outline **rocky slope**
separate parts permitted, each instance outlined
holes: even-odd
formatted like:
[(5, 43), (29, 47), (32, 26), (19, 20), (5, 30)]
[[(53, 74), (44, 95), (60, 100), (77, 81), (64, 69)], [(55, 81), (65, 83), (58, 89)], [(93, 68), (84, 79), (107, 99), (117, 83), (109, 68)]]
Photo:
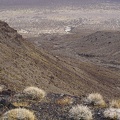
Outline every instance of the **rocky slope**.
[(37, 86), (44, 89), (45, 91), (49, 92), (60, 93), (64, 93), (72, 95), (80, 95), (93, 92), (99, 92), (105, 96), (105, 98), (119, 98), (120, 96), (120, 75), (119, 70), (115, 72), (106, 68), (99, 66), (93, 64), (88, 62), (83, 62), (73, 59), (69, 57), (64, 57), (62, 56), (60, 57), (48, 54), (47, 52), (42, 49), (38, 48), (26, 40), (22, 38), (22, 36), (17, 33), (17, 31), (8, 26), (8, 24), (4, 22), (0, 21), (0, 75), (0, 84), (5, 86), (10, 89), (15, 91), (19, 91), (23, 89), (27, 86)]
[[(109, 60), (114, 61), (115, 61), (119, 63), (120, 61), (120, 32), (118, 31), (114, 32), (113, 30), (113, 32), (107, 31), (99, 31), (97, 32), (96, 32), (87, 36), (86, 36), (81, 39), (77, 40), (73, 43), (72, 44), (74, 44), (74, 51), (76, 51), (76, 53), (80, 54), (84, 54), (84, 53), (92, 56), (93, 54), (93, 57), (97, 57), (97, 56), (99, 57), (100, 55), (101, 59), (105, 59), (111, 61)], [(73, 45), (70, 45), (72, 46), (73, 46)]]
[(33, 41), (37, 45), (46, 49), (51, 52), (55, 53), (59, 55), (59, 54), (71, 57), (80, 59), (81, 60), (87, 60), (85, 59), (92, 61), (93, 63), (97, 63), (97, 64), (106, 66), (110, 68), (114, 68), (114, 70), (120, 70), (120, 32), (118, 31), (96, 31), (98, 32), (88, 30), (84, 31), (85, 30), (81, 31), (78, 30), (78, 33), (76, 33), (65, 35), (42, 35), (41, 37), (37, 38), (30, 38), (29, 40)]
[[(88, 106), (90, 110), (92, 113), (93, 120), (110, 120), (109, 118), (107, 119), (103, 114), (105, 110), (109, 107), (109, 102), (112, 102), (110, 101), (106, 101), (106, 106), (95, 106), (92, 104), (86, 104), (85, 100), (87, 96), (86, 95), (78, 97), (65, 94), (57, 94), (51, 93), (47, 94), (47, 96), (40, 102), (39, 102), (35, 100), (31, 100), (25, 99), (25, 98), (21, 100), (20, 96), (22, 96), (22, 94), (14, 92), (14, 94), (13, 95), (10, 91), (8, 95), (8, 91), (3, 91), (5, 92), (0, 93), (0, 119), (3, 120), (5, 119), (1, 119), (1, 116), (8, 111), (12, 109), (20, 108), (24, 108), (28, 110), (29, 110), (34, 113), (37, 119), (34, 120), (38, 120), (73, 120), (77, 120), (75, 119), (71, 119), (70, 117), (69, 110), (74, 106), (78, 105), (78, 104), (86, 106)], [(18, 116), (22, 116), (23, 115), (18, 113), (20, 112), (17, 112)], [(83, 112), (86, 113), (86, 111)], [(86, 117), (86, 114), (85, 115)]]

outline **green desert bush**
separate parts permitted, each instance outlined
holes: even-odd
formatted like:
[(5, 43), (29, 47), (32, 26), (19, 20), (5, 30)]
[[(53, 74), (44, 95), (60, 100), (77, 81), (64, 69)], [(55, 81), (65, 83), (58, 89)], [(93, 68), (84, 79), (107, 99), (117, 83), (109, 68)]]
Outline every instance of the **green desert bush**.
[(102, 95), (98, 93), (92, 93), (87, 96), (87, 102), (90, 104), (94, 104), (92, 105), (104, 107), (106, 106), (105, 100), (104, 102)]
[(41, 101), (45, 96), (46, 95), (45, 91), (37, 87), (28, 87), (24, 89), (23, 92), (25, 95), (26, 96), (30, 99), (34, 100), (38, 100)]
[(120, 120), (120, 109), (114, 108), (109, 108), (105, 110), (104, 113), (104, 117), (107, 118), (111, 120), (111, 119), (114, 120)]
[(24, 108), (18, 108), (10, 110), (3, 114), (2, 118), (0, 120), (35, 120), (35, 116), (34, 113)]
[(112, 100), (110, 103), (110, 107), (115, 108), (120, 108), (120, 99), (118, 100)]
[(73, 106), (70, 110), (69, 113), (69, 117), (75, 120), (92, 120), (93, 118), (92, 117), (92, 113), (90, 109), (86, 106), (80, 105), (75, 105), (77, 106)]

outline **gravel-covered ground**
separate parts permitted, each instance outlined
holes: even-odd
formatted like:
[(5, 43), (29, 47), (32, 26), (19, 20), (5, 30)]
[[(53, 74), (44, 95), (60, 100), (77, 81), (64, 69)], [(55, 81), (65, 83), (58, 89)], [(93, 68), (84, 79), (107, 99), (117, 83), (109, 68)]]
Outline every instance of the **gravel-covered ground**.
[[(21, 96), (24, 94), (20, 93), (16, 93), (10, 90), (8, 90), (0, 93), (0, 115), (4, 114), (7, 111), (14, 108), (20, 107), (24, 108), (29, 109), (29, 110), (34, 112), (38, 120), (71, 120), (71, 118), (69, 116), (69, 111), (72, 107), (73, 106), (79, 104), (86, 105), (86, 102), (85, 104), (84, 99), (87, 97), (83, 95), (83, 96), (78, 97), (76, 96), (72, 96), (64, 94), (57, 94), (51, 93), (47, 94), (46, 98), (40, 102), (32, 101), (25, 101), (25, 99), (22, 101), (21, 102), (22, 98)], [(88, 106), (91, 110), (92, 111), (94, 120), (106, 120), (103, 116), (103, 112), (105, 108), (102, 108), (96, 107), (92, 105), (88, 105)], [(15, 105), (15, 102), (19, 103), (22, 102), (26, 102), (26, 104), (22, 105)], [(68, 99), (71, 100), (66, 102), (61, 101), (64, 99)]]

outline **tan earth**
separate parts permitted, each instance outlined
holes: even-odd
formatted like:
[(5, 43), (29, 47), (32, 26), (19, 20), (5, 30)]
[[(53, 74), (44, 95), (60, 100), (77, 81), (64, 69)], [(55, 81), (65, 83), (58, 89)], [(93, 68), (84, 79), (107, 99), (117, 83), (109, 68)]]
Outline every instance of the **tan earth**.
[(119, 98), (120, 96), (120, 71), (118, 70), (109, 69), (109, 68), (92, 63), (88, 61), (83, 61), (76, 59), (72, 57), (56, 56), (56, 54), (52, 53), (50, 54), (46, 51), (39, 47), (22, 38), (22, 36), (18, 34), (16, 30), (12, 29), (7, 23), (0, 21), (0, 84), (5, 86), (15, 91), (20, 91), (27, 86), (37, 86), (43, 89), (48, 92), (61, 93), (66, 93), (72, 95), (82, 95), (87, 94), (93, 92), (98, 92), (105, 96), (105, 98), (109, 99), (110, 98)]

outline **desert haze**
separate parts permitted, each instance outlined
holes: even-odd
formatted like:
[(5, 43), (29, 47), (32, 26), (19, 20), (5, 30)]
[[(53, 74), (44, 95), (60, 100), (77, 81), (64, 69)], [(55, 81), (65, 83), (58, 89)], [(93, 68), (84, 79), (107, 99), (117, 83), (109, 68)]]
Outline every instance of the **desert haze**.
[[(119, 18), (120, 10), (120, 3), (118, 2), (100, 2), (96, 0), (96, 2), (92, 2), (84, 1), (72, 1), (66, 2), (68, 1), (50, 2), (50, 4), (46, 0), (46, 5), (41, 5), (43, 1), (40, 1), (39, 1), (38, 5), (29, 5), (30, 1), (29, 0), (28, 4), (20, 5), (17, 0), (15, 0), (16, 2), (6, 2), (9, 5), (2, 5), (3, 3), (0, 4), (2, 6), (0, 10), (0, 19), (10, 24), (13, 28), (17, 29), (20, 34), (24, 35), (24, 37), (34, 36), (36, 37), (41, 35), (41, 33), (57, 33), (64, 34), (65, 32), (65, 28), (66, 26), (70, 26), (74, 28), (75, 29), (83, 30), (84, 29), (88, 29), (97, 31), (100, 30), (119, 30), (120, 28), (120, 16)], [(37, 4), (38, 1), (33, 2)], [(22, 2), (24, 1), (21, 2), (22, 4), (26, 1)], [(53, 3), (55, 5), (50, 5)], [(76, 3), (78, 4), (73, 4)]]
[(120, 15), (120, 0), (51, 0), (0, 0), (0, 120), (112, 120), (120, 120)]

